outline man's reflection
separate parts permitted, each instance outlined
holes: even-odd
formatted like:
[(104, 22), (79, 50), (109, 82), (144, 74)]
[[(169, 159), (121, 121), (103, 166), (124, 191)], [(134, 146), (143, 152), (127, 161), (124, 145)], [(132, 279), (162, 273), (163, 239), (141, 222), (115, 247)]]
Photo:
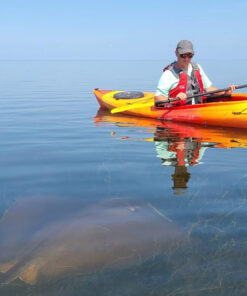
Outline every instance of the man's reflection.
[(199, 164), (207, 147), (206, 143), (202, 143), (200, 139), (188, 137), (184, 137), (176, 133), (172, 132), (168, 129), (162, 128), (157, 128), (154, 136), (154, 140), (158, 157), (162, 159), (162, 165), (175, 167), (174, 173), (172, 175), (174, 194), (183, 194), (185, 189), (187, 188), (187, 184), (190, 179), (190, 174), (187, 169), (189, 166), (193, 166)]

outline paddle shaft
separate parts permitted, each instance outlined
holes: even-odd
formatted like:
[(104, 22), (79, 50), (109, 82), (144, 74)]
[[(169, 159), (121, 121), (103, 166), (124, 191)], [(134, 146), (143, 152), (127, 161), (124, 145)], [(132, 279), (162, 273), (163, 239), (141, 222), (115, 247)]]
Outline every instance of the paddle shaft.
[[(230, 87), (227, 88), (221, 89), (220, 89), (212, 91), (196, 94), (192, 95), (187, 97), (187, 99), (190, 99), (201, 96), (209, 96), (216, 93), (220, 93), (221, 92), (230, 90)], [(172, 99), (160, 101), (156, 102), (156, 106), (157, 106), (161, 104), (169, 103), (171, 102), (178, 101), (181, 99), (179, 98), (172, 98)], [(236, 89), (244, 88), (247, 87), (247, 84), (242, 85), (236, 86)]]

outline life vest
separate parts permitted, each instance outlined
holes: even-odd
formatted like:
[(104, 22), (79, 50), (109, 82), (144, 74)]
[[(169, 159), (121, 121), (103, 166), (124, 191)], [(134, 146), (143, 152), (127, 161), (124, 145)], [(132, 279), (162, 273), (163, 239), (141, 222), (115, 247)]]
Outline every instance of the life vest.
[[(179, 69), (175, 67), (176, 62), (173, 62), (173, 63), (164, 68), (163, 71), (169, 70), (172, 71), (175, 76), (179, 75), (179, 81), (177, 86), (169, 91), (169, 97), (174, 98), (181, 92), (187, 94), (185, 95), (190, 96), (194, 94), (203, 93), (204, 90), (203, 85), (202, 79), (198, 65), (194, 63), (191, 63), (192, 69), (192, 71), (191, 76), (188, 76), (186, 72)], [(205, 97), (196, 97), (195, 99), (195, 103), (202, 103), (204, 98)], [(191, 101), (187, 102), (190, 103)]]

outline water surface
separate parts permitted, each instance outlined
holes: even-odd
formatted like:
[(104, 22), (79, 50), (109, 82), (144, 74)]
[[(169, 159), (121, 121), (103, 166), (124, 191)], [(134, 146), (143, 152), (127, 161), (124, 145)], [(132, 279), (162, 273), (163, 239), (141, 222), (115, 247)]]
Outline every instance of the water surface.
[[(9, 295), (245, 295), (247, 270), (246, 222), (247, 200), (246, 146), (247, 135), (245, 130), (202, 127), (190, 125), (168, 123), (110, 114), (100, 110), (92, 93), (93, 88), (153, 91), (166, 61), (1, 61), (0, 82), (0, 166), (0, 294)], [(246, 62), (240, 64), (233, 61), (203, 61), (202, 65), (216, 86), (223, 88), (232, 83), (243, 84)]]

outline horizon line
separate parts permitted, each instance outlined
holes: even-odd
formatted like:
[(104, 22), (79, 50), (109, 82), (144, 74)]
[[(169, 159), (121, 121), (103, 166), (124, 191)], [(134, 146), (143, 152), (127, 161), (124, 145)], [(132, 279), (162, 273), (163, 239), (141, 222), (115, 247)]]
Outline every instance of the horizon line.
[[(134, 58), (126, 59), (68, 59), (70, 58), (64, 59), (44, 59), (40, 58), (42, 59), (0, 59), (0, 62), (4, 62), (26, 61), (67, 61), (82, 61), (86, 62), (87, 61), (107, 61), (111, 62), (118, 61), (158, 61), (163, 61), (170, 60), (169, 58), (165, 59), (166, 58), (150, 59), (132, 59)], [(200, 60), (247, 60), (247, 59), (239, 58), (233, 57), (235, 58), (200, 58)]]

